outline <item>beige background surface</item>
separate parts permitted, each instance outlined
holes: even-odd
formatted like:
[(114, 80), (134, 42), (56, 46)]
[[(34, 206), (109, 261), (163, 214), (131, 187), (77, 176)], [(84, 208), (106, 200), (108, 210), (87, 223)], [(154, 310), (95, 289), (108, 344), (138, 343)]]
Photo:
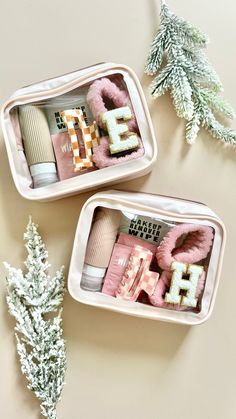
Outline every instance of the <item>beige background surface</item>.
[[(184, 126), (175, 115), (170, 100), (167, 96), (150, 105), (159, 147), (158, 162), (150, 175), (135, 181), (120, 184), (119, 188), (178, 196), (205, 202), (224, 220), (228, 233), (228, 239), (221, 281), (214, 311), (210, 320), (203, 325), (192, 328), (133, 318), (81, 305), (66, 295), (64, 307), (64, 329), (67, 342), (68, 364), (66, 383), (58, 410), (58, 419), (172, 419), (234, 419), (236, 415), (236, 308), (235, 247), (236, 243), (235, 198), (236, 150), (223, 146), (202, 132), (196, 145), (190, 149), (183, 141)], [(153, 0), (103, 0), (37, 1), (29, 0), (2, 1), (0, 18), (1, 60), (0, 91), (3, 100), (20, 86), (65, 73), (96, 62), (109, 61), (130, 65), (138, 74), (147, 93), (148, 78), (143, 76), (144, 60), (158, 22), (158, 3)], [(33, 203), (20, 197), (13, 184), (8, 164), (4, 143), (1, 134), (0, 151), (0, 220), (1, 242), (0, 259), (9, 261), (13, 266), (21, 266), (25, 256), (22, 238), (29, 213), (40, 226), (40, 231), (48, 247), (53, 268), (69, 263), (74, 233), (81, 207), (90, 194), (86, 194), (50, 203)], [(211, 41), (208, 53), (225, 86), (225, 96), (236, 108), (235, 83), (236, 6), (233, 0), (218, 2), (211, 0), (170, 0), (169, 4), (176, 13), (183, 16), (200, 27), (210, 35)], [(6, 311), (4, 282), (5, 272), (1, 264), (0, 341), (0, 367), (1, 375), (0, 414), (3, 419), (38, 419), (38, 403), (30, 392), (25, 389), (25, 381), (20, 372), (14, 344), (13, 321)]]

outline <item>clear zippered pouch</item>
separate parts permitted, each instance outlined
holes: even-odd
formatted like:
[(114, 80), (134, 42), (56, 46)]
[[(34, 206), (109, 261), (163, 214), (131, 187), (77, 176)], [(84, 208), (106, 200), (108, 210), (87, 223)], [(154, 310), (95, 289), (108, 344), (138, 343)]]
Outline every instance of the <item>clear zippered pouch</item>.
[(147, 194), (116, 191), (95, 194), (85, 204), (81, 212), (76, 232), (70, 266), (68, 284), (71, 295), (78, 301), (131, 315), (186, 324), (199, 324), (207, 320), (212, 312), (219, 280), (225, 242), (225, 228), (220, 219), (205, 205), (180, 199)]
[(149, 172), (157, 157), (157, 146), (149, 113), (143, 92), (137, 77), (131, 69), (122, 65), (103, 63), (76, 72), (28, 86), (19, 90), (2, 106), (1, 121), (11, 170), (16, 187), (22, 196), (28, 199), (46, 201), (82, 192), (110, 183), (114, 183), (144, 175)]

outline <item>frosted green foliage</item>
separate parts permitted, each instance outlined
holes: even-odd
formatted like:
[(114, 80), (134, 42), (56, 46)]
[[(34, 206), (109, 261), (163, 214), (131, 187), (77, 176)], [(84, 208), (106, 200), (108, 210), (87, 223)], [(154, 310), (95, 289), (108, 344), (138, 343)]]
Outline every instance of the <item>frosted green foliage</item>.
[(208, 130), (214, 137), (227, 143), (236, 144), (236, 133), (222, 124), (217, 120), (217, 116), (221, 115), (232, 120), (235, 116), (233, 109), (219, 94), (223, 91), (223, 87), (218, 76), (202, 49), (206, 47), (208, 42), (208, 37), (197, 28), (189, 23), (173, 14), (167, 6), (162, 0), (160, 19), (160, 27), (152, 43), (145, 67), (145, 72), (149, 75), (157, 74), (150, 86), (150, 92), (154, 99), (168, 92), (169, 90), (178, 116), (187, 120), (186, 127), (186, 143), (193, 144), (196, 140), (199, 130), (201, 126)]
[(171, 89), (171, 93), (176, 110), (179, 117), (183, 117), (187, 119), (191, 119), (193, 114), (193, 105), (191, 97), (191, 87), (188, 80), (187, 74), (183, 66), (176, 65), (172, 70), (171, 83), (170, 87)]
[(58, 307), (62, 304), (65, 289), (64, 282), (63, 268), (62, 266), (52, 279), (48, 276), (47, 271), (50, 266), (47, 261), (48, 253), (43, 242), (37, 231), (37, 227), (30, 218), (24, 238), (27, 241), (26, 246), (28, 255), (25, 265), (27, 269), (27, 273), (23, 274), (22, 270), (13, 268), (9, 264), (4, 263), (8, 271), (7, 284), (7, 302), (10, 314), (15, 317), (16, 321), (15, 331), (17, 346), (17, 350), (20, 360), (22, 373), (25, 375), (28, 381), (28, 388), (33, 391), (41, 403), (41, 411), (42, 415), (50, 419), (57, 419), (56, 405), (60, 397), (64, 382), (66, 363), (65, 342), (62, 336), (62, 320), (61, 315), (62, 309)]

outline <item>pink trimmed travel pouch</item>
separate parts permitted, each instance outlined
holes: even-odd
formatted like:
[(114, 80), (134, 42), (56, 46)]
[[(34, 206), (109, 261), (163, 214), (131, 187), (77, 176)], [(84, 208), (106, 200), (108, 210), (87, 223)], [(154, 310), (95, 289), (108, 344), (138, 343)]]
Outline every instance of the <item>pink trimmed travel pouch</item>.
[[(101, 63), (58, 77), (43, 81), (17, 90), (1, 108), (1, 123), (11, 171), (16, 188), (23, 197), (32, 200), (45, 201), (57, 199), (100, 187), (108, 184), (112, 184), (142, 176), (150, 171), (157, 158), (157, 145), (150, 116), (145, 97), (138, 79), (134, 72), (127, 66), (109, 63)], [(41, 183), (39, 188), (34, 181), (35, 169), (35, 160), (32, 167), (27, 156), (25, 144), (22, 138), (24, 134), (20, 127), (21, 119), (20, 110), (27, 106), (34, 106), (42, 109), (47, 119), (52, 146), (48, 156), (44, 157), (43, 163), (51, 162), (50, 170), (54, 171), (49, 177), (50, 184)], [(128, 128), (126, 141), (130, 148), (121, 152), (116, 151), (116, 154), (111, 154), (111, 140), (109, 136), (114, 134), (106, 131), (103, 120), (104, 114), (111, 112), (114, 107), (128, 107), (131, 113), (127, 124)], [(69, 137), (70, 129), (65, 126), (65, 120), (62, 116), (66, 106), (71, 110), (80, 109), (83, 115), (85, 128), (96, 122), (100, 140), (92, 144), (92, 153), (84, 155), (86, 150), (81, 141), (81, 126), (75, 126), (76, 134), (73, 141)], [(86, 157), (87, 161), (92, 161), (92, 165), (86, 163), (82, 171), (77, 166), (78, 155), (82, 160)], [(137, 144), (132, 147), (132, 140), (136, 139)], [(78, 143), (78, 149), (74, 146)]]
[[(214, 212), (204, 204), (181, 199), (142, 193), (109, 190), (105, 192), (95, 194), (85, 203), (80, 215), (75, 236), (69, 271), (68, 282), (69, 291), (73, 298), (80, 302), (126, 314), (152, 319), (191, 325), (201, 324), (209, 318), (214, 306), (220, 276), (226, 237), (224, 224)], [(100, 290), (96, 292), (85, 290), (81, 284), (81, 279), (83, 275), (87, 243), (93, 224), (94, 215), (102, 208), (106, 208), (106, 215), (115, 210), (120, 212), (119, 222), (116, 222), (117, 236), (112, 249), (106, 249), (106, 243), (102, 244), (102, 233), (99, 237), (99, 249), (95, 247), (97, 252), (108, 251), (111, 255)], [(107, 234), (109, 232), (109, 223), (106, 217)], [(110, 225), (114, 237), (114, 226)], [(89, 272), (93, 275), (97, 268)], [(102, 232), (102, 224), (98, 230)]]

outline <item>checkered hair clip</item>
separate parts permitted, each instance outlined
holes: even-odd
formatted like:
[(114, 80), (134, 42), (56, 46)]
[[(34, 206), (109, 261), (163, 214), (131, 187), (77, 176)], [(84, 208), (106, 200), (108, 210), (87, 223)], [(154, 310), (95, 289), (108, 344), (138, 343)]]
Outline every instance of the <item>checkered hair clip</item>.
[(121, 299), (133, 301), (137, 300), (141, 291), (143, 291), (150, 296), (154, 293), (159, 278), (159, 274), (157, 272), (153, 272), (149, 270), (151, 262), (153, 257), (153, 253), (149, 250), (141, 246), (137, 245), (133, 249), (130, 256), (128, 264), (123, 277), (117, 289), (116, 293), (116, 297)]

